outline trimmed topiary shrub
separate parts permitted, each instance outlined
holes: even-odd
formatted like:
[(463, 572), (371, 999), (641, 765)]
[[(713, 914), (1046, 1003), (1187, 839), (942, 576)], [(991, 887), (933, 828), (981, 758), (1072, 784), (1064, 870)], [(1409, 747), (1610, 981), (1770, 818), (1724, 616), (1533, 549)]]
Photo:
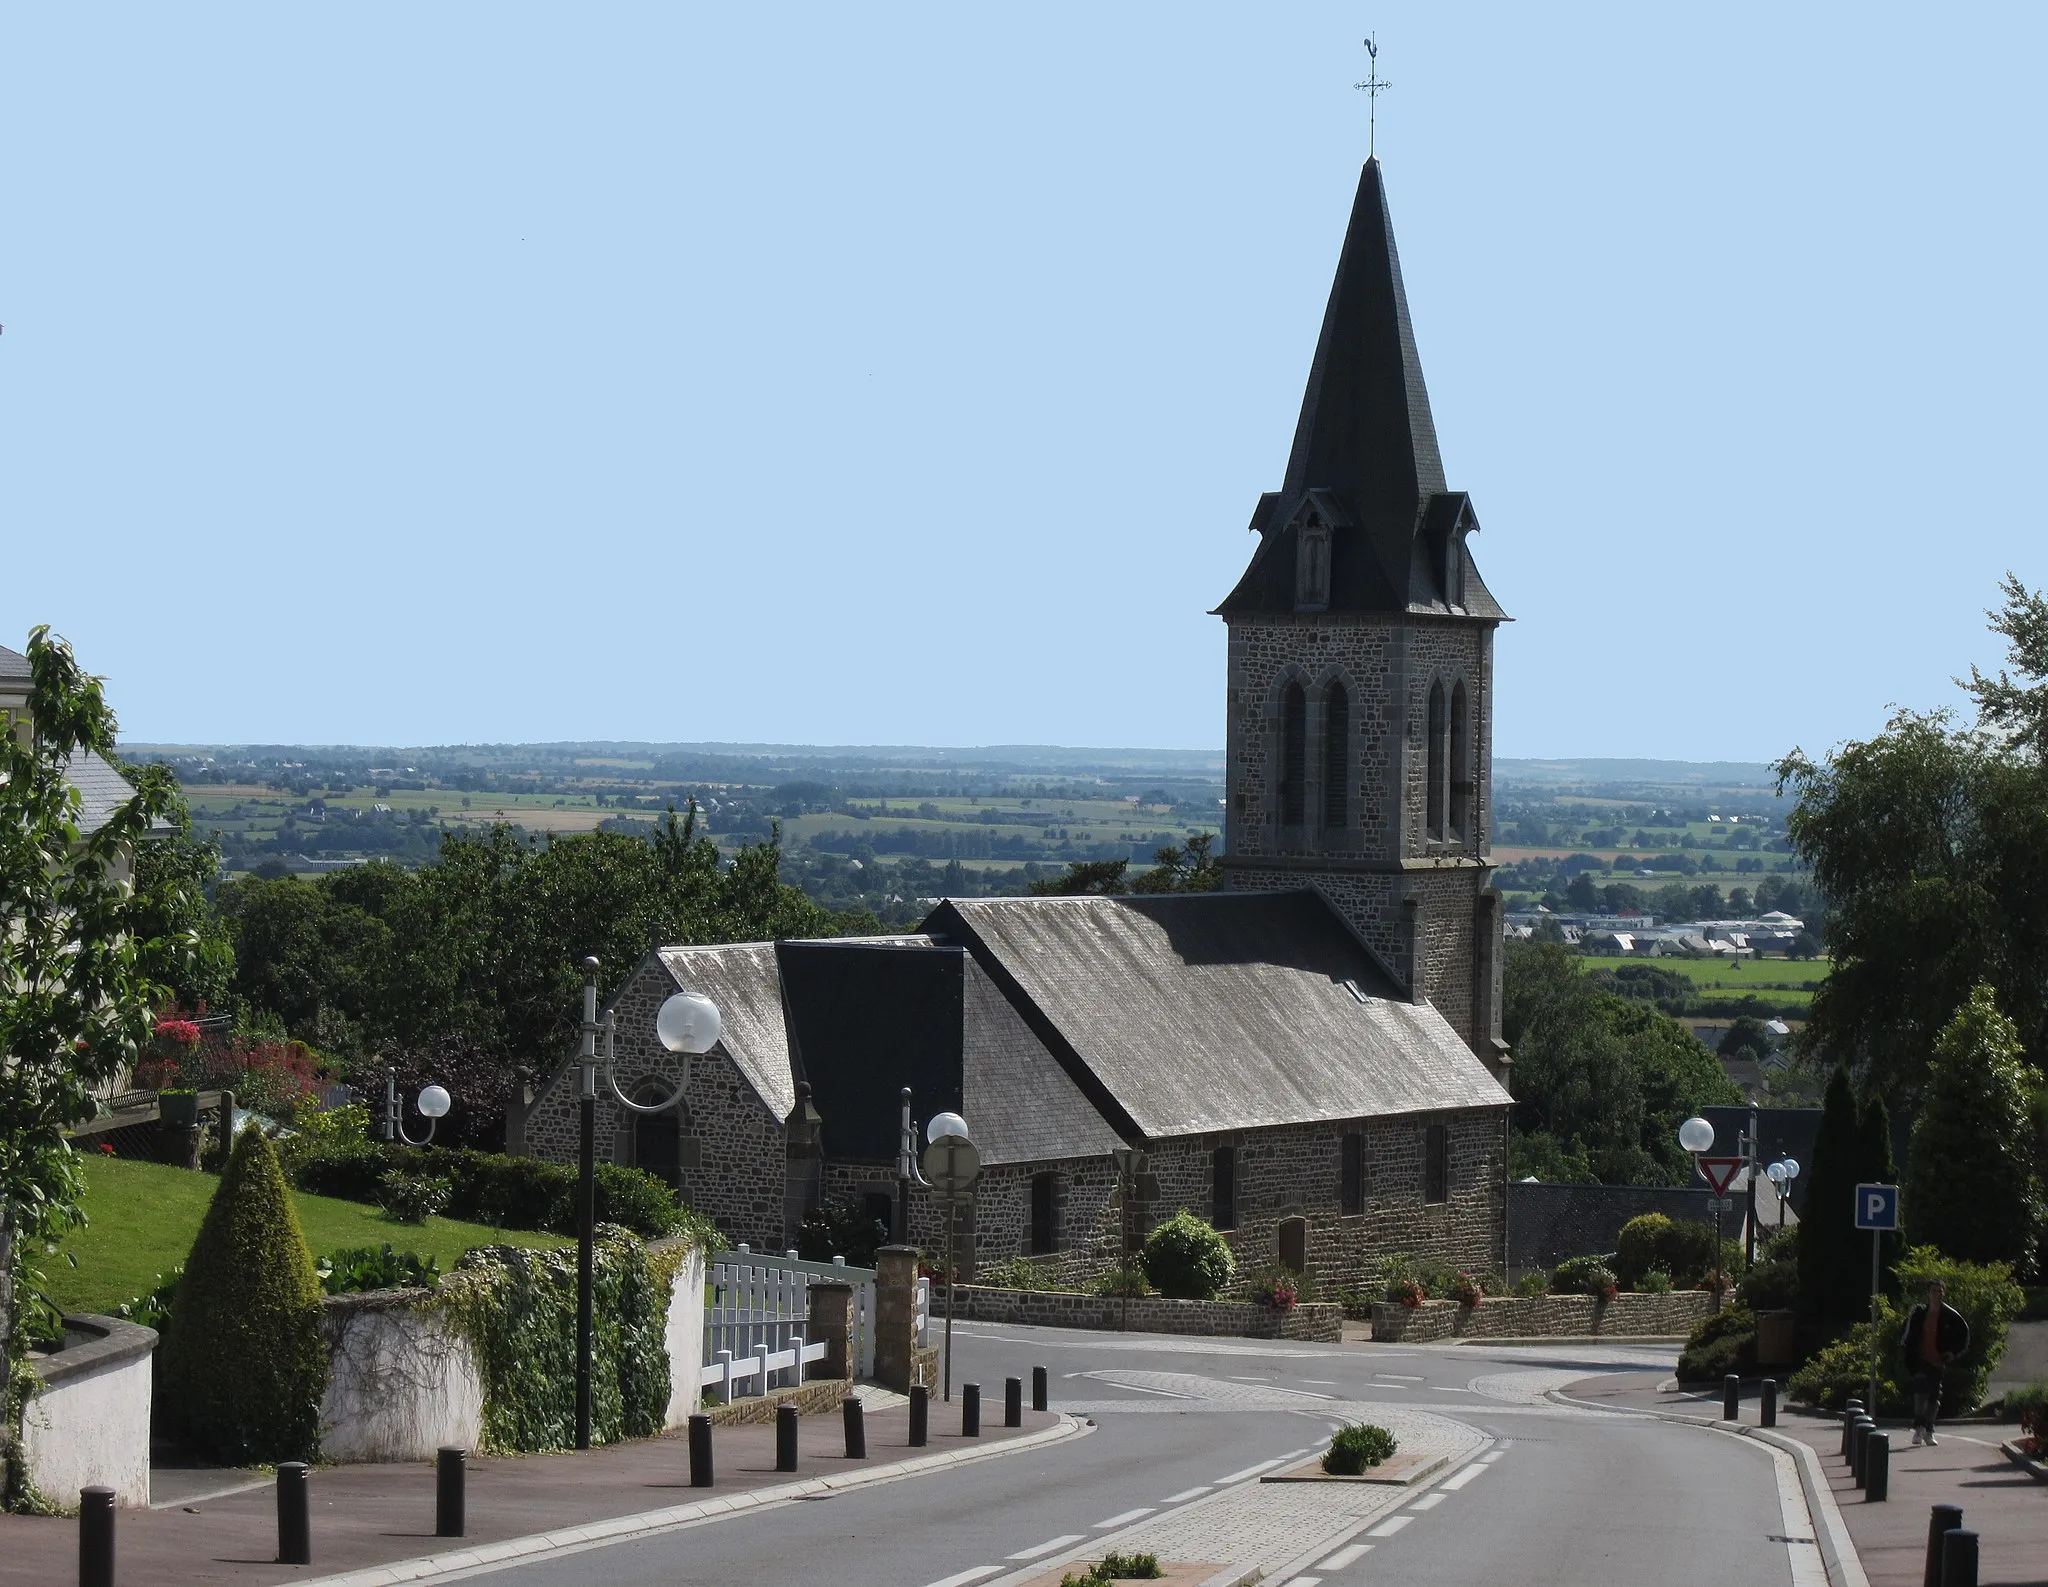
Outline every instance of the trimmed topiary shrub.
[(1756, 1320), (1753, 1313), (1740, 1305), (1719, 1311), (1696, 1326), (1680, 1356), (1675, 1374), (1680, 1382), (1718, 1382), (1727, 1375), (1750, 1376), (1756, 1372)]
[(1207, 1223), (1184, 1208), (1152, 1231), (1143, 1248), (1142, 1264), (1146, 1278), (1158, 1292), (1170, 1298), (1212, 1300), (1230, 1284), (1234, 1271), (1234, 1260), (1226, 1239)]
[(1343, 1427), (1332, 1437), (1330, 1445), (1322, 1459), (1322, 1470), (1331, 1475), (1358, 1476), (1381, 1464), (1398, 1450), (1397, 1438), (1387, 1429), (1372, 1423)]
[(328, 1359), (321, 1328), (321, 1288), (276, 1153), (261, 1131), (249, 1128), (239, 1135), (187, 1261), (172, 1305), (172, 1325), (160, 1348), (155, 1379), (172, 1423), (197, 1451), (229, 1464), (263, 1464), (313, 1457), (317, 1451), (320, 1403), (326, 1386)]
[(1612, 1266), (1622, 1286), (1639, 1289), (1643, 1275), (1652, 1270), (1663, 1270), (1675, 1287), (1685, 1289), (1704, 1287), (1708, 1276), (1731, 1265), (1732, 1243), (1724, 1248), (1717, 1259), (1714, 1232), (1710, 1225), (1689, 1220), (1676, 1220), (1655, 1212), (1630, 1220), (1619, 1233)]

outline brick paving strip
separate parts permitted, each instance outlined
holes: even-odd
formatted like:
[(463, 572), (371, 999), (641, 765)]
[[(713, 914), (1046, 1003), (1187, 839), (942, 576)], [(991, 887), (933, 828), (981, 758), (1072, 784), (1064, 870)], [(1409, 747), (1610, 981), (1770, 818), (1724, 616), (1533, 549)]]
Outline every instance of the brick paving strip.
[[(1944, 1425), (1936, 1447), (1912, 1447), (1910, 1425), (1885, 1419), (1879, 1425), (1892, 1439), (1889, 1498), (1868, 1504), (1839, 1455), (1840, 1421), (1782, 1406), (1775, 1434), (1759, 1430), (1757, 1392), (1746, 1384), (1737, 1425), (1720, 1422), (1720, 1393), (1661, 1392), (1609, 1378), (1580, 1379), (1566, 1403), (1632, 1411), (1771, 1441), (1794, 1454), (1824, 1554), (1832, 1587), (1922, 1587), (1930, 1508), (1937, 1503), (1960, 1506), (1965, 1527), (1979, 1533), (1981, 1583), (2039, 1583), (2048, 1542), (2048, 1490), (2006, 1459), (1998, 1444), (2012, 1429), (1970, 1422)], [(1843, 1535), (1829, 1539), (1830, 1521)]]
[[(896, 1407), (867, 1414), (868, 1461), (847, 1460), (838, 1415), (802, 1419), (797, 1473), (776, 1473), (772, 1425), (724, 1427), (714, 1431), (714, 1488), (690, 1489), (686, 1440), (674, 1434), (581, 1453), (471, 1458), (467, 1486), (467, 1536), (459, 1540), (434, 1537), (434, 1468), (424, 1463), (319, 1467), (311, 1475), (313, 1565), (297, 1567), (276, 1564), (276, 1510), (270, 1484), (186, 1506), (118, 1513), (117, 1551), (122, 1579), (176, 1587), (293, 1582), (308, 1587), (377, 1587), (434, 1580), (486, 1563), (577, 1551), (607, 1542), (700, 1524), (747, 1511), (1021, 1451), (1088, 1431), (1084, 1422), (1065, 1414), (1025, 1412), (1020, 1430), (985, 1424), (980, 1439), (961, 1438), (955, 1420), (934, 1409), (929, 1446), (913, 1451), (907, 1445), (907, 1409)], [(0, 1579), (55, 1583), (76, 1577), (78, 1522), (64, 1517), (0, 1517)], [(658, 1495), (674, 1496), (654, 1509), (645, 1506)]]

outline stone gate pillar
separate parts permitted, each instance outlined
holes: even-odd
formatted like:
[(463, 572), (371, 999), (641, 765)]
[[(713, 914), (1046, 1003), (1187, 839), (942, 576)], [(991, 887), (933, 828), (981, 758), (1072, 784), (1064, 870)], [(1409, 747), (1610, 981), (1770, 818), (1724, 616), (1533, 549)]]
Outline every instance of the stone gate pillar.
[(915, 1296), (919, 1251), (911, 1246), (887, 1246), (878, 1251), (875, 1317), (875, 1376), (882, 1385), (905, 1394), (911, 1388), (916, 1340)]

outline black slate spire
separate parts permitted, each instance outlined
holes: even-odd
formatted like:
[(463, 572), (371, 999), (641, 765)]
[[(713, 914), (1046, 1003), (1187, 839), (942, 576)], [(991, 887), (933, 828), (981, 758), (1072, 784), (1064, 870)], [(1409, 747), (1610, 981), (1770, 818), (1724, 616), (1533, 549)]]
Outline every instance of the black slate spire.
[[(1471, 526), (1469, 504), (1448, 491), (1413, 331), (1378, 160), (1370, 158), (1363, 169), (1307, 384), (1282, 490), (1262, 497), (1252, 523), (1263, 538), (1252, 564), (1219, 611), (1402, 610), (1439, 601), (1443, 557), (1421, 543), (1430, 524), (1459, 535)], [(1323, 575), (1295, 578), (1301, 526), (1313, 518), (1315, 533), (1327, 536), (1327, 596), (1304, 604), (1304, 589), (1323, 586)]]

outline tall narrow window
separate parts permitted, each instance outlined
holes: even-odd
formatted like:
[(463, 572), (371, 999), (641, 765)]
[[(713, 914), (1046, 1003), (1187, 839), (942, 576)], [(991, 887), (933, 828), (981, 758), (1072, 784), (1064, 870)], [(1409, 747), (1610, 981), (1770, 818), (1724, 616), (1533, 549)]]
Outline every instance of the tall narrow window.
[(1223, 1230), (1234, 1229), (1237, 1223), (1235, 1147), (1223, 1145), (1214, 1148), (1212, 1155), (1212, 1226)]
[(1362, 1132), (1350, 1131), (1341, 1136), (1340, 1155), (1340, 1205), (1343, 1215), (1355, 1217), (1364, 1211), (1364, 1165)]
[(1283, 691), (1281, 702), (1280, 822), (1283, 827), (1302, 827), (1306, 822), (1306, 698), (1300, 683), (1290, 680)]
[(1448, 1131), (1444, 1124), (1429, 1124), (1425, 1131), (1424, 1202), (1434, 1204), (1447, 1203), (1449, 1196)]
[(1276, 1228), (1278, 1261), (1299, 1275), (1305, 1273), (1308, 1267), (1307, 1244), (1307, 1224), (1304, 1218), (1296, 1216), (1282, 1219)]
[[(677, 1109), (668, 1109), (656, 1114), (634, 1114), (632, 1122), (632, 1153), (634, 1165), (672, 1187), (680, 1185), (682, 1120)], [(662, 1100), (667, 1093), (659, 1086), (649, 1082), (640, 1089), (637, 1100), (645, 1104)]]
[(1031, 1180), (1030, 1254), (1034, 1256), (1050, 1254), (1057, 1250), (1056, 1200), (1056, 1175), (1050, 1171), (1034, 1174)]
[(1341, 683), (1331, 682), (1325, 691), (1322, 778), (1323, 826), (1329, 829), (1343, 828), (1349, 824), (1350, 715), (1348, 695)]
[(1449, 726), (1450, 796), (1449, 837), (1454, 841), (1469, 842), (1474, 835), (1470, 830), (1473, 786), (1472, 781), (1469, 710), (1465, 685), (1461, 680), (1454, 687), (1451, 698)]
[(1446, 790), (1447, 712), (1443, 686), (1440, 680), (1433, 683), (1429, 694), (1427, 720), (1427, 763), (1425, 829), (1427, 838), (1439, 840), (1443, 837), (1446, 812)]

